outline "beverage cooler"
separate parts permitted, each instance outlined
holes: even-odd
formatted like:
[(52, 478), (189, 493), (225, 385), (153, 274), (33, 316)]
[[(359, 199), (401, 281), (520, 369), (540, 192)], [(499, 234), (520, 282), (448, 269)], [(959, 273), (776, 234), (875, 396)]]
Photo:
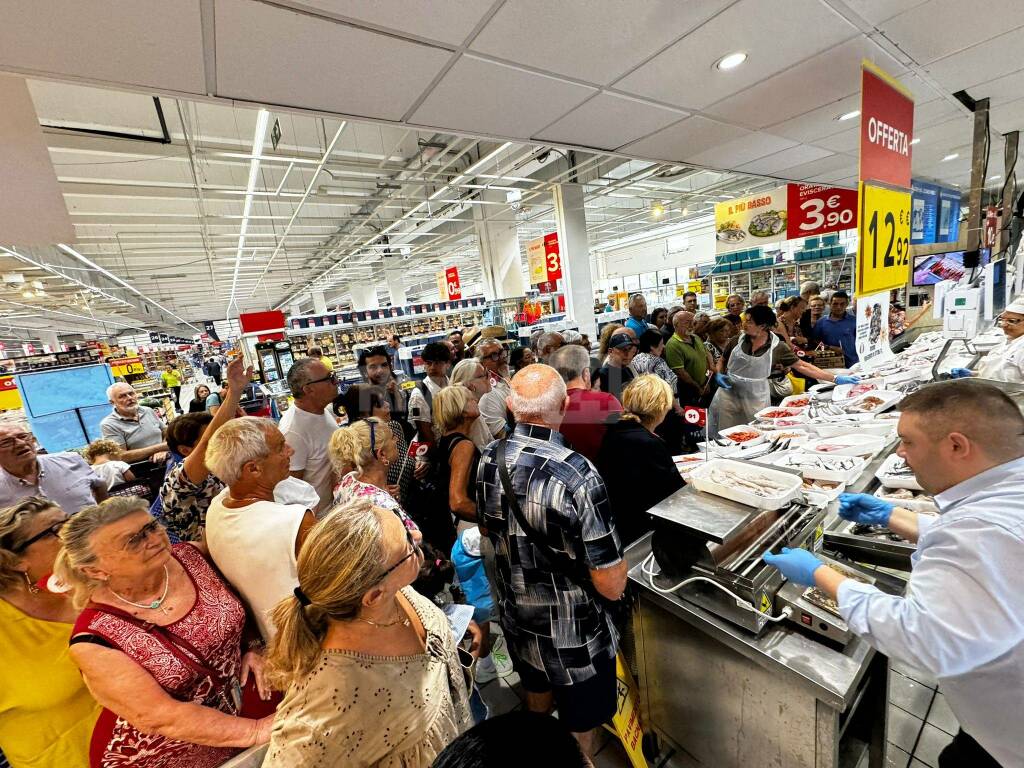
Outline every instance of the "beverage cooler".
[(255, 348), (256, 356), (258, 363), (261, 382), (266, 383), (281, 380), (285, 378), (294, 361), (294, 357), (290, 341), (271, 341), (256, 343)]

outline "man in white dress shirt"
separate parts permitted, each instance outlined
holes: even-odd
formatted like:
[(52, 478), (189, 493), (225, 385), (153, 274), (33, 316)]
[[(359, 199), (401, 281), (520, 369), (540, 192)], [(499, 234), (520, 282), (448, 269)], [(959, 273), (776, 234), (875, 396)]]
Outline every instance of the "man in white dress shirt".
[(849, 520), (883, 526), (917, 544), (905, 597), (890, 596), (871, 586), (846, 578), (802, 548), (764, 557), (792, 581), (819, 587), (838, 602), (840, 613), (852, 629), (880, 651), (935, 675), (962, 729), (938, 759), (939, 768), (962, 766), (977, 768), (1024, 766), (1024, 496), (1024, 417), (1011, 399), (990, 384), (971, 380), (942, 382), (924, 387), (901, 401), (898, 454), (905, 459), (925, 491), (934, 495), (940, 516), (918, 514), (865, 494), (842, 494), (839, 515)]

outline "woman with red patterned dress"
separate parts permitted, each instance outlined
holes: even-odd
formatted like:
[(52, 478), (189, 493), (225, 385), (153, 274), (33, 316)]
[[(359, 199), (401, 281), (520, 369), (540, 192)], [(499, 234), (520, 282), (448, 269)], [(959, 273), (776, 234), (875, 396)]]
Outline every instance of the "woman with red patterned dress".
[(245, 748), (268, 741), (273, 715), (258, 719), (242, 716), (242, 688), (252, 675), (261, 700), (270, 698), (270, 690), (263, 685), (263, 658), (253, 650), (243, 655), (242, 643), (246, 617), (243, 605), (193, 542), (170, 545), (164, 528), (148, 514), (145, 500), (115, 497), (86, 509), (69, 519), (60, 532), (63, 547), (56, 562), (56, 574), (72, 586), (76, 605), (84, 608), (72, 631), (70, 652), (94, 698), (104, 707), (93, 734), (89, 757), (93, 768), (132, 766), (140, 768), (214, 768)]

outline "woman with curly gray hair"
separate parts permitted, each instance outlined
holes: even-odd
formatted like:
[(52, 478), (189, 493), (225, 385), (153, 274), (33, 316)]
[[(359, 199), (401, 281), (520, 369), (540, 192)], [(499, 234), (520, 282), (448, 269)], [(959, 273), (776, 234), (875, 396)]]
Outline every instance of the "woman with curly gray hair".
[(38, 497), (27, 497), (14, 506), (0, 510), (0, 642), (4, 664), (0, 664), (0, 748), (13, 767), (28, 766), (43, 768), (87, 768), (89, 742), (99, 710), (66, 650), (77, 611), (66, 595), (53, 593), (41, 584), (51, 572), (60, 546), (58, 532), (68, 516), (51, 501)]

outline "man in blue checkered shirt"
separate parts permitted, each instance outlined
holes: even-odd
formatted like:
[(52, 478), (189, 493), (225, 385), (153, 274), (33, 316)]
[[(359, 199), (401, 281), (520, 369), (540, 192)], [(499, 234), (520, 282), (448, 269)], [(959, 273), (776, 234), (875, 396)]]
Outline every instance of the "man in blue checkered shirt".
[[(517, 423), (508, 441), (496, 441), (485, 449), (478, 465), (476, 501), (495, 551), (495, 583), (502, 626), (516, 671), (521, 676), (529, 710), (547, 712), (557, 705), (560, 720), (574, 732), (584, 750), (591, 754), (596, 729), (612, 717), (616, 707), (615, 659), (618, 637), (612, 621), (597, 595), (610, 602), (619, 599), (625, 590), (627, 568), (603, 481), (589, 460), (572, 449), (558, 431), (568, 400), (562, 377), (548, 365), (536, 364), (522, 369), (512, 380), (508, 403)], [(528, 536), (504, 493), (498, 456), (502, 449), (511, 487), (523, 518), (534, 533)], [(561, 555), (570, 558), (573, 572), (552, 563)]]

